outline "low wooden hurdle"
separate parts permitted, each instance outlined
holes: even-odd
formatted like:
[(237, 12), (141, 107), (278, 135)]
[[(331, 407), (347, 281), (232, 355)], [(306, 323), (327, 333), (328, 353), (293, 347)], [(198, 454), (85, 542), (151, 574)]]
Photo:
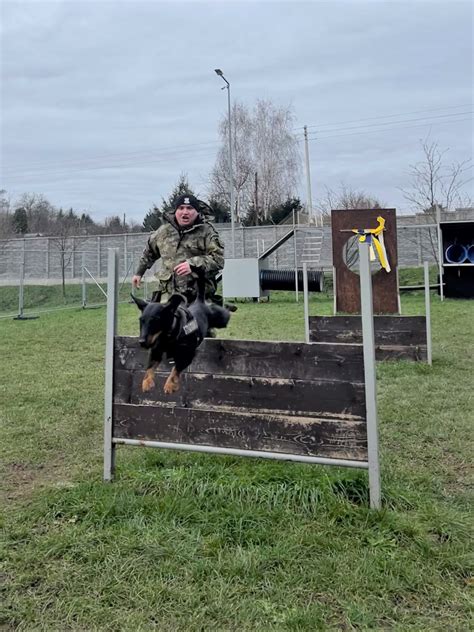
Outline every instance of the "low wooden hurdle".
[(141, 393), (141, 386), (148, 353), (139, 347), (137, 337), (116, 337), (117, 301), (117, 255), (115, 250), (109, 250), (104, 447), (104, 480), (109, 481), (113, 479), (116, 446), (121, 444), (264, 458), (369, 469), (370, 507), (379, 508), (381, 503), (378, 446), (373, 320), (368, 245), (360, 244), (363, 344), (273, 342), (248, 340), (206, 339), (191, 366), (183, 375), (181, 390), (172, 396), (163, 395), (163, 384), (170, 369), (165, 364), (156, 375), (156, 386), (151, 392)]
[[(425, 361), (432, 365), (431, 322), (429, 273), (428, 263), (424, 263), (425, 315), (417, 316), (379, 315), (374, 316), (374, 332), (376, 360), (393, 360), (400, 359), (418, 361)], [(361, 316), (355, 315), (336, 315), (332, 316), (309, 316), (308, 328), (309, 332), (308, 341), (332, 343), (336, 342), (353, 344), (362, 342), (362, 323)]]
[[(425, 316), (384, 316), (374, 316), (374, 327), (376, 360), (388, 360), (403, 359), (417, 361), (427, 361), (427, 345), (426, 322)], [(362, 343), (362, 330), (361, 317), (356, 315), (340, 315), (336, 316), (310, 316), (310, 341), (317, 342)]]

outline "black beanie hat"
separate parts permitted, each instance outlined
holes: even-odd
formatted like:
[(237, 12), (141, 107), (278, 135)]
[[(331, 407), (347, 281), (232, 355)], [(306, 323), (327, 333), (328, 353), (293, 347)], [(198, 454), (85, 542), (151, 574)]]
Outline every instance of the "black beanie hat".
[(182, 205), (189, 205), (193, 207), (196, 211), (200, 212), (200, 207), (199, 200), (194, 196), (185, 194), (178, 197), (175, 203), (175, 210)]

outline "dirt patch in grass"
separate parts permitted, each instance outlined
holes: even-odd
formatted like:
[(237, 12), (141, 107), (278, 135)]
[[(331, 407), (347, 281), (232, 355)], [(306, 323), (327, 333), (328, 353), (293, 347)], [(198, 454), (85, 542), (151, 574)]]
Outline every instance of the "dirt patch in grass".
[(0, 490), (0, 495), (5, 505), (9, 502), (21, 502), (27, 500), (37, 492), (42, 489), (53, 487), (69, 487), (73, 485), (70, 472), (66, 473), (63, 460), (58, 460), (56, 463), (39, 464), (20, 462), (14, 462), (7, 464), (2, 467), (2, 482)]

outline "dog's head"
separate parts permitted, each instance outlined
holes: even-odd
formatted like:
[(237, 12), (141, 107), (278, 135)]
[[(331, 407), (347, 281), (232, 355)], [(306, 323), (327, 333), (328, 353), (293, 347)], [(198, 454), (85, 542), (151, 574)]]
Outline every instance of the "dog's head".
[(155, 343), (160, 335), (168, 335), (172, 332), (175, 319), (176, 311), (180, 304), (186, 301), (182, 295), (177, 294), (173, 294), (167, 303), (163, 304), (154, 302), (147, 302), (132, 295), (132, 298), (140, 310), (141, 314), (139, 319), (140, 325), (140, 331), (139, 342), (141, 346), (147, 349), (151, 348)]

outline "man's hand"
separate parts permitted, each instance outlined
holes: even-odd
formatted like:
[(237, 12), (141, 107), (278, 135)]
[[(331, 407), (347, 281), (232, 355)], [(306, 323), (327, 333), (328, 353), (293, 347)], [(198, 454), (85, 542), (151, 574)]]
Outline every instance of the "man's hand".
[(175, 266), (174, 271), (178, 276), (181, 276), (191, 274), (191, 269), (190, 264), (186, 261)]
[(142, 277), (138, 275), (134, 275), (132, 278), (132, 287), (136, 288), (140, 288), (140, 284), (141, 280)]

